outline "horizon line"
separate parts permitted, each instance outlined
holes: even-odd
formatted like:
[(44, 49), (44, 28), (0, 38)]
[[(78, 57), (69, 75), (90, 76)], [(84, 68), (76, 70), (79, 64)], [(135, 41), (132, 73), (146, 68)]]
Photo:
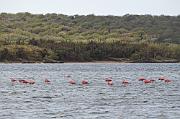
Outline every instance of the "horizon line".
[(143, 16), (147, 16), (145, 15), (154, 16), (177, 16), (175, 17), (180, 16), (180, 14), (175, 15), (163, 14), (135, 14), (127, 13), (123, 15), (117, 15), (113, 14), (115, 15), (111, 14), (96, 14), (92, 13), (86, 14), (67, 14), (63, 13), (51, 12), (43, 13), (39, 13), (27, 12), (29, 11), (25, 12), (24, 11), (22, 12), (0, 12), (0, 14), (6, 13), (7, 14), (15, 14), (24, 13), (28, 13), (34, 15), (40, 15), (55, 14), (60, 15), (75, 16), (75, 15), (82, 16), (87, 16), (91, 15), (98, 16), (118, 16), (116, 17), (120, 16), (119, 17), (128, 15), (132, 15), (136, 16), (134, 15)]

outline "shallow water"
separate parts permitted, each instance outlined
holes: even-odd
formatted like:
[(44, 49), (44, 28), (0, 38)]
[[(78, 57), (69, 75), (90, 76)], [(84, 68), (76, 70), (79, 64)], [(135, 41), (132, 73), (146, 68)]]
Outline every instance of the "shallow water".
[[(180, 64), (122, 64), (108, 63), (109, 64), (102, 63), (70, 63), (68, 64), (0, 64), (0, 119), (47, 119), (51, 118), (74, 119), (145, 119), (149, 118), (160, 119), (180, 119)], [(149, 84), (144, 84), (136, 79), (141, 76), (143, 76), (148, 78), (157, 79), (161, 76), (165, 76), (173, 81), (170, 83), (165, 83), (162, 81), (157, 80), (153, 83)], [(10, 77), (20, 78), (33, 79), (37, 82), (33, 85), (22, 84), (16, 83), (11, 83)], [(113, 79), (114, 86), (108, 86), (104, 80), (105, 77), (110, 77), (110, 75)], [(69, 85), (67, 75), (70, 75), (78, 83), (75, 85)], [(89, 85), (83, 86), (80, 81), (86, 78), (89, 82)], [(126, 78), (130, 83), (129, 85), (125, 86), (121, 83)], [(51, 84), (45, 84), (44, 81), (46, 78), (50, 80)]]

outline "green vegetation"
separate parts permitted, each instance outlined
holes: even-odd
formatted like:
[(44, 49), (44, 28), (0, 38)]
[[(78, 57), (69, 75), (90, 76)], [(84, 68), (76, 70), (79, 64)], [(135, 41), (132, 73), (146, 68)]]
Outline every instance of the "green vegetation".
[(41, 62), (72, 61), (101, 61), (110, 60), (134, 62), (180, 62), (180, 16), (162, 16), (140, 15), (125, 15), (121, 17), (115, 16), (96, 16), (92, 15), (82, 16), (76, 15), (70, 16), (59, 14), (51, 14), (41, 15), (43, 14), (36, 15), (28, 13), (20, 13), (14, 14), (0, 13), (0, 62)]

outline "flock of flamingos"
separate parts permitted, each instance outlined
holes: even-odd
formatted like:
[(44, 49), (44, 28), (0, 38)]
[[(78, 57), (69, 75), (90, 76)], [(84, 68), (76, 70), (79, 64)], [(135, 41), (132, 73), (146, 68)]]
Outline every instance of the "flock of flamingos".
[[(35, 84), (35, 80), (29, 79), (24, 79), (10, 78), (12, 83), (16, 83), (27, 84)], [(143, 77), (139, 77), (138, 80), (144, 82), (144, 84), (147, 84), (152, 83), (156, 81), (155, 79), (147, 79)], [(74, 85), (77, 84), (75, 80), (72, 79), (70, 75), (68, 75), (66, 76), (67, 80), (67, 83)], [(108, 86), (109, 85), (113, 85), (113, 81), (112, 77), (106, 77), (108, 78), (104, 78), (104, 79)], [(165, 77), (160, 76), (162, 77), (160, 77), (156, 80), (160, 80), (166, 82), (164, 83), (169, 83), (173, 81)], [(89, 83), (89, 81), (87, 80), (82, 80), (81, 83), (83, 85), (88, 85)], [(124, 85), (128, 85), (130, 82), (127, 80), (123, 80), (121, 83)], [(51, 81), (47, 79), (46, 80), (45, 78), (44, 83), (48, 84), (52, 82)]]

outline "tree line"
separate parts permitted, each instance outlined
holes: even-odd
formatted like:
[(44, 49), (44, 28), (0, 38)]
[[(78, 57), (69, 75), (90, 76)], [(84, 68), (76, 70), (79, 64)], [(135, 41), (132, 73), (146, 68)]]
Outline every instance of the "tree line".
[(166, 62), (171, 61), (176, 62), (180, 62), (180, 16), (166, 16), (136, 15), (110, 16), (80, 15), (69, 16), (61, 14), (48, 14), (44, 15), (40, 14), (20, 13), (15, 14), (1, 13), (0, 16), (0, 61), (3, 62), (27, 62), (55, 62), (64, 61), (62, 62), (71, 61), (96, 61), (113, 60), (118, 61), (141, 62)]

